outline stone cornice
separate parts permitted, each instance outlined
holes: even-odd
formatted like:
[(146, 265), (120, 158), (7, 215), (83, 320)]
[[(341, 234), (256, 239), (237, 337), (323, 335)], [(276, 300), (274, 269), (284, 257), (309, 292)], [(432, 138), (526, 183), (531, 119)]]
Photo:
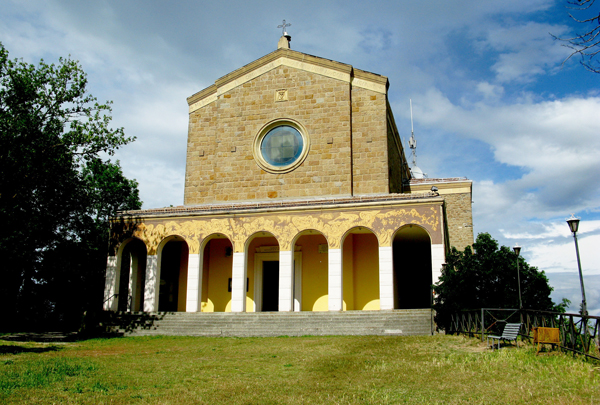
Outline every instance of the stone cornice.
[(410, 186), (411, 192), (419, 194), (428, 191), (430, 191), (432, 186), (436, 186), (440, 195), (449, 194), (468, 193), (472, 193), (472, 181), (465, 178), (447, 178), (435, 179), (426, 178), (422, 179), (410, 179)]
[[(357, 207), (369, 207), (411, 204), (415, 205), (429, 203), (442, 204), (444, 199), (427, 190), (418, 194), (393, 194), (316, 199), (304, 200), (290, 200), (234, 203), (210, 204), (195, 206), (182, 206), (151, 209), (119, 212), (119, 215), (135, 218), (156, 218), (225, 215), (233, 215), (288, 211), (308, 211)], [(112, 220), (118, 220), (117, 216)]]
[(187, 98), (190, 113), (195, 111), (217, 100), (219, 96), (279, 66), (286, 66), (314, 73), (349, 83), (353, 86), (363, 88), (386, 95), (389, 84), (387, 77), (368, 72), (354, 68), (350, 65), (282, 48), (262, 57), (216, 80), (215, 84)]

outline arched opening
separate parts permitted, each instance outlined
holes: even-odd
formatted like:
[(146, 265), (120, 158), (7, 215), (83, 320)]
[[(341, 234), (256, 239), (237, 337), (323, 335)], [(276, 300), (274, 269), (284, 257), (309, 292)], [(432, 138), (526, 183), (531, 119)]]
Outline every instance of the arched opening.
[(143, 311), (147, 248), (141, 240), (133, 238), (125, 242), (121, 252), (119, 282), (118, 307), (118, 311)]
[(401, 228), (394, 236), (393, 243), (394, 289), (394, 308), (399, 309), (430, 308), (432, 295), (431, 289), (432, 277), (431, 239), (426, 230), (416, 225), (408, 225)]
[(279, 244), (276, 238), (270, 232), (258, 232), (252, 236), (247, 243), (247, 297), (252, 300), (247, 300), (247, 310), (253, 310), (259, 312), (274, 312), (279, 310)]
[(342, 247), (343, 281), (343, 300), (344, 310), (380, 310), (379, 276), (379, 244), (376, 235), (369, 229), (365, 227), (357, 227), (349, 230), (343, 240)]
[(165, 242), (160, 252), (160, 272), (158, 302), (158, 312), (168, 312), (185, 311), (187, 291), (187, 275), (189, 252), (188, 244), (180, 237), (175, 236)]
[(231, 286), (232, 275), (233, 247), (231, 241), (224, 235), (218, 234), (211, 237), (204, 245), (202, 259), (202, 290), (201, 295), (202, 299), (201, 312), (220, 312), (231, 311), (232, 284)]
[[(305, 230), (298, 235), (294, 244), (295, 259), (294, 264), (294, 311), (328, 311), (328, 243), (324, 235), (318, 231), (314, 230)], [(297, 262), (300, 257), (301, 259), (300, 263)]]

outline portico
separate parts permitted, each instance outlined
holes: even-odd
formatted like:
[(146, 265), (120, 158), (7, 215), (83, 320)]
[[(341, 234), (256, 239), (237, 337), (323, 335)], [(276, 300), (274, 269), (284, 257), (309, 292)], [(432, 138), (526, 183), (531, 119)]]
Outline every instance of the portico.
[(277, 50), (217, 80), (215, 84), (188, 97), (189, 123), (184, 206), (124, 212), (122, 218), (115, 218), (111, 251), (107, 265), (104, 310), (159, 312), (291, 312), (390, 311), (396, 309), (431, 308), (431, 285), (436, 282), (450, 245), (460, 248), (472, 243), (471, 182), (463, 178), (440, 179), (412, 178), (387, 96), (389, 84), (386, 77), (289, 49), (289, 37), (283, 36)]

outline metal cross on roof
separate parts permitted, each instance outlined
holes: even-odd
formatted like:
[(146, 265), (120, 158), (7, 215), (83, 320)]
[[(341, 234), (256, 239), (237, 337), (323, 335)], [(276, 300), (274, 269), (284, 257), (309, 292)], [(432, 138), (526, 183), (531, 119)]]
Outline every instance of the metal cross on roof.
[(286, 36), (285, 35), (287, 34), (286, 30), (286, 26), (287, 27), (291, 26), (291, 23), (286, 24), (286, 20), (284, 18), (282, 25), (278, 25), (277, 28), (282, 28), (282, 35)]

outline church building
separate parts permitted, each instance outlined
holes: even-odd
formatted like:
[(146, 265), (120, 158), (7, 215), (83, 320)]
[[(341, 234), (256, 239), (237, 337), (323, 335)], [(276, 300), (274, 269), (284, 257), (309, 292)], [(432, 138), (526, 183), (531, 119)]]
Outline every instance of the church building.
[(290, 38), (285, 32), (278, 44), (278, 49), (216, 80), (214, 84), (189, 96), (189, 124), (183, 206), (125, 212), (122, 218), (114, 218), (106, 275), (104, 309), (108, 311), (154, 312), (379, 311), (432, 307), (432, 284), (437, 281), (451, 245), (461, 249), (473, 243), (472, 212), (472, 182), (464, 178), (433, 179), (411, 173), (388, 100), (389, 78), (338, 62), (290, 50)]

